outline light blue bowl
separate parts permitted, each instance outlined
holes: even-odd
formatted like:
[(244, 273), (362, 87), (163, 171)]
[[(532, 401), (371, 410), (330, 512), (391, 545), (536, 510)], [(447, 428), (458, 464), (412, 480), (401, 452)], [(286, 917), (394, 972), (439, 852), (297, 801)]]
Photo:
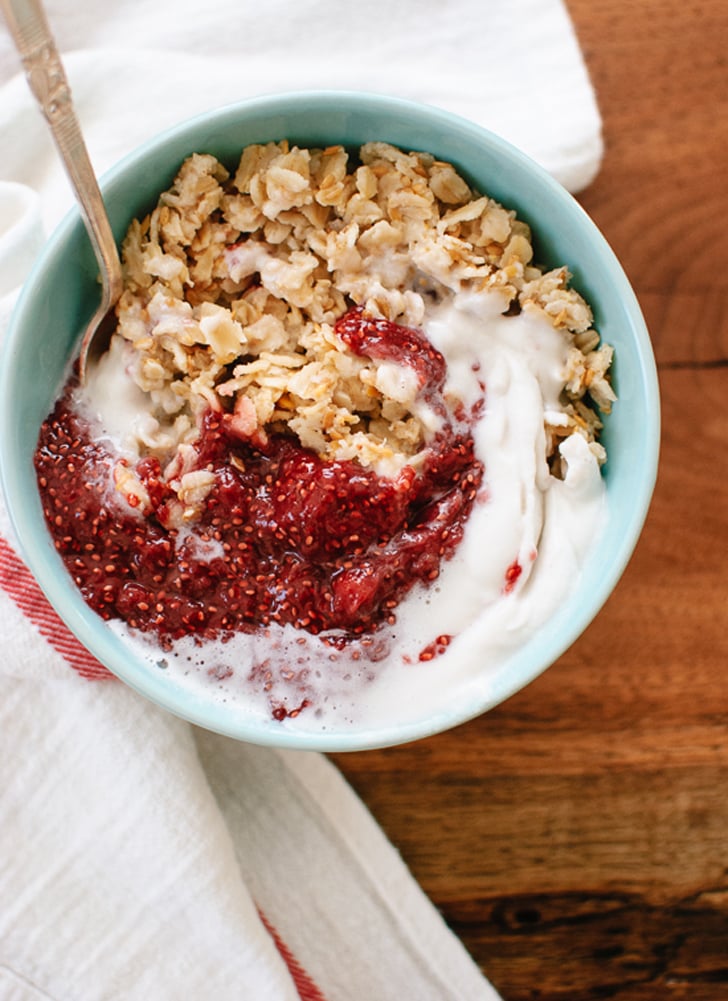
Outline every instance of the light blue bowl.
[(334, 751), (391, 745), (436, 733), (474, 717), (515, 693), (553, 663), (586, 628), (616, 586), (637, 542), (652, 494), (658, 460), (659, 400), (656, 371), (649, 337), (633, 291), (609, 246), (580, 206), (557, 182), (520, 152), (480, 127), (439, 110), (379, 96), (323, 92), (269, 97), (222, 108), (191, 120), (145, 144), (104, 176), (101, 183), (115, 236), (120, 240), (132, 218), (145, 213), (172, 181), (182, 160), (192, 152), (209, 152), (234, 165), (244, 145), (286, 138), (301, 145), (321, 146), (383, 140), (407, 149), (428, 151), (455, 164), (472, 185), (512, 208), (533, 227), (537, 261), (549, 266), (568, 265), (575, 286), (593, 306), (597, 330), (616, 350), (614, 372), (618, 402), (606, 423), (608, 522), (585, 567), (580, 587), (530, 643), (518, 650), (477, 699), (464, 701), (456, 694), (420, 719), (401, 725), (305, 734), (246, 713), (242, 707), (199, 698), (164, 673), (135, 658), (75, 591), (46, 531), (32, 463), (39, 427), (50, 410), (63, 382), (80, 333), (98, 300), (97, 269), (79, 214), (73, 210), (52, 236), (25, 286), (11, 323), (0, 365), (0, 471), (8, 506), (26, 562), (62, 619), (92, 653), (126, 683), (159, 705), (203, 727), (255, 743)]

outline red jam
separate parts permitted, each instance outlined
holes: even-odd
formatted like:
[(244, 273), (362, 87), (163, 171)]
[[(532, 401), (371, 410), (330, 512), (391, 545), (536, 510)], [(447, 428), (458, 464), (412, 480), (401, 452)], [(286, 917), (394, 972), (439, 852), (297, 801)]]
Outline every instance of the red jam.
[(521, 576), (523, 569), (518, 561), (514, 561), (508, 568), (505, 575), (504, 593), (508, 594), (514, 589), (517, 582)]
[(335, 331), (341, 340), (357, 355), (364, 355), (375, 360), (405, 363), (415, 371), (421, 392), (425, 390), (429, 401), (442, 389), (446, 375), (446, 366), (444, 358), (430, 343), (421, 332), (365, 313), (361, 307), (355, 307), (342, 316), (335, 325)]
[[(46, 517), (57, 548), (87, 603), (105, 618), (121, 618), (134, 628), (155, 633), (163, 643), (191, 634), (201, 637), (223, 636), (235, 631), (254, 631), (272, 623), (289, 624), (314, 634), (335, 632), (339, 638), (351, 638), (373, 631), (381, 623), (394, 621), (394, 608), (415, 583), (437, 579), (441, 562), (451, 556), (459, 542), (483, 474), (468, 427), (445, 424), (418, 473), (407, 465), (395, 479), (384, 478), (352, 461), (325, 461), (290, 437), (278, 434), (256, 444), (236, 437), (222, 415), (208, 412), (201, 423), (197, 467), (211, 470), (216, 478), (192, 535), (167, 526), (169, 505), (174, 497), (155, 458), (143, 458), (135, 468), (151, 498), (152, 511), (143, 517), (119, 497), (109, 499), (110, 470), (116, 460), (97, 442), (90, 441), (88, 425), (70, 408), (68, 392), (42, 427), (35, 461)], [(444, 380), (444, 360), (419, 333), (384, 321), (371, 321), (356, 309), (343, 318), (336, 330), (353, 351), (375, 358), (391, 357), (412, 365), (429, 397), (437, 396)]]

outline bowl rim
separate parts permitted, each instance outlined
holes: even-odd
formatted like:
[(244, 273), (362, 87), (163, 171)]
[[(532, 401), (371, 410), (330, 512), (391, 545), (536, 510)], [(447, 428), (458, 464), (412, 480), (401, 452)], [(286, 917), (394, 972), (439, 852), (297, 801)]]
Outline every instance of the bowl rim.
[(12, 471), (22, 467), (22, 456), (7, 453), (8, 436), (1, 431), (12, 425), (13, 346), (21, 339), (26, 315), (31, 314), (35, 288), (59, 250), (81, 224), (79, 209), (72, 207), (52, 233), (23, 285), (6, 331), (0, 361), (0, 480), (21, 554), (55, 611), (81, 642), (125, 684), (172, 713), (192, 723), (233, 738), (280, 748), (341, 752), (393, 746), (434, 735), (464, 723), (492, 709), (537, 678), (574, 643), (600, 611), (622, 575), (635, 548), (647, 516), (657, 476), (661, 425), (658, 377), (650, 337), (635, 293), (609, 244), (581, 205), (541, 166), (506, 140), (473, 122), (437, 107), (383, 94), (348, 91), (320, 90), (267, 95), (230, 103), (203, 112), (160, 132), (131, 151), (100, 176), (99, 183), (105, 196), (119, 180), (151, 154), (204, 126), (228, 127), (235, 121), (253, 114), (295, 113), (297, 109), (321, 112), (333, 103), (346, 105), (346, 111), (389, 114), (402, 113), (417, 117), (428, 128), (458, 129), (472, 140), (487, 145), (507, 163), (520, 165), (590, 237), (627, 314), (640, 362), (640, 388), (646, 399), (646, 418), (642, 431), (647, 461), (617, 551), (585, 607), (579, 607), (535, 668), (531, 662), (496, 679), (488, 688), (488, 695), (464, 711), (461, 706), (405, 724), (351, 731), (317, 732), (290, 729), (243, 716), (233, 725), (221, 725), (210, 718), (216, 704), (208, 701), (197, 707), (187, 692), (178, 697), (175, 689), (150, 674), (131, 671), (116, 639), (110, 642), (111, 630), (57, 571), (62, 565), (47, 537), (40, 533)]

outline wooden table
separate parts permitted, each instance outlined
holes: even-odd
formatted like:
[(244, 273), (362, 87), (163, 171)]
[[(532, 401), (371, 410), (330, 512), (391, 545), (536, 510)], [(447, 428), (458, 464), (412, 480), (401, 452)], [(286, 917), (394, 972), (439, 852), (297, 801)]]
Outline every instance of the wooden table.
[(414, 875), (507, 1001), (600, 998), (713, 1000), (728, 998), (728, 320), (728, 4), (725, 0), (602, 0), (568, 0), (603, 113), (606, 154), (600, 176), (580, 199), (613, 246), (636, 290), (652, 334), (660, 372), (663, 409), (661, 469), (652, 508), (640, 544), (616, 592), (586, 634), (542, 677), (499, 708), (451, 732), (407, 746), (334, 758), (404, 856)]

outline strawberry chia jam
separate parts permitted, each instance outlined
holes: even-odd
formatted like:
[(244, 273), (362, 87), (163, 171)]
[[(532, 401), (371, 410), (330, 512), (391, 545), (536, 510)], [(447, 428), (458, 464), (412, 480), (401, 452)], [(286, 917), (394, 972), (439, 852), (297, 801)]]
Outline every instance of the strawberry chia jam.
[[(151, 500), (143, 518), (129, 503), (127, 512), (108, 501), (108, 486), (98, 471), (115, 461), (102, 445), (89, 439), (89, 428), (73, 409), (68, 391), (43, 425), (35, 459), (46, 519), (58, 550), (87, 603), (105, 618), (121, 618), (135, 629), (154, 632), (163, 643), (192, 634), (203, 637), (285, 623), (314, 634), (337, 631), (337, 642), (372, 631), (385, 620), (392, 624), (399, 599), (417, 582), (430, 583), (438, 577), (441, 561), (454, 553), (482, 479), (483, 466), (475, 457), (468, 421), (446, 422), (433, 441), (419, 471), (405, 465), (396, 478), (385, 478), (353, 461), (326, 461), (288, 435), (269, 435), (255, 443), (239, 439), (225, 413), (205, 412), (200, 421), (196, 467), (214, 473), (215, 480), (193, 532), (170, 526), (169, 507), (173, 494), (157, 457), (140, 458), (135, 469)], [(336, 331), (354, 352), (380, 358), (401, 357), (416, 373), (421, 392), (435, 412), (447, 413), (441, 396), (445, 373), (444, 359), (418, 331), (368, 316), (356, 308), (340, 319)]]

